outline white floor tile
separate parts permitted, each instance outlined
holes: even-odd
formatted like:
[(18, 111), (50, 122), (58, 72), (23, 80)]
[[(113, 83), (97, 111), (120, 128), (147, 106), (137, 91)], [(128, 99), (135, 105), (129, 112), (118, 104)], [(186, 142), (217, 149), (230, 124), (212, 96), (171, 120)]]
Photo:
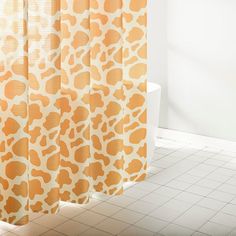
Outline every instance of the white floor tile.
[(11, 232), (6, 232), (2, 234), (0, 235), (2, 236), (17, 236), (17, 235)]
[(193, 234), (195, 232), (191, 230), (178, 225), (172, 224), (168, 225), (167, 227), (160, 231), (160, 233), (166, 236), (189, 236)]
[(172, 197), (164, 195), (163, 195), (156, 193), (153, 193), (149, 194), (146, 196), (142, 198), (142, 200), (152, 204), (154, 208), (155, 205), (156, 206), (160, 206), (164, 204), (166, 202)]
[(44, 236), (65, 236), (65, 235), (54, 230), (50, 230), (48, 231), (41, 235)]
[(185, 159), (177, 163), (173, 166), (169, 168), (168, 169), (173, 172), (174, 171), (178, 172), (179, 173), (183, 174), (189, 171), (193, 168), (194, 168), (199, 165), (199, 163), (195, 161), (187, 159)]
[(153, 232), (158, 232), (164, 228), (168, 223), (164, 221), (148, 216), (146, 216), (146, 217), (142, 219), (135, 224), (136, 225), (139, 227), (143, 228), (147, 230), (149, 230)]
[(232, 194), (236, 196), (236, 186), (235, 186), (228, 184), (223, 184), (217, 188), (217, 190), (228, 193)]
[(78, 222), (72, 220), (68, 220), (68, 221), (56, 227), (55, 230), (69, 236), (76, 236), (89, 229), (89, 227)]
[(112, 218), (122, 221), (129, 224), (133, 224), (137, 222), (139, 220), (145, 216), (145, 215), (128, 209), (122, 209), (122, 210), (113, 215)]
[(229, 203), (234, 204), (236, 205), (236, 198), (232, 199), (234, 200), (230, 200), (232, 201)]
[(226, 162), (226, 161), (216, 159), (212, 158), (208, 159), (203, 163), (207, 165), (218, 166), (222, 166), (227, 163)]
[(21, 236), (29, 236), (36, 235), (34, 236), (40, 235), (49, 230), (48, 229), (48, 228), (43, 226), (43, 225), (36, 224), (36, 223), (31, 222), (27, 224), (22, 226), (17, 227), (16, 229), (12, 231), (14, 233)]
[(182, 215), (173, 222), (175, 223), (182, 226), (196, 230), (209, 220), (216, 212), (212, 210), (197, 206), (194, 206), (188, 210)]
[(91, 211), (107, 216), (110, 216), (114, 214), (120, 210), (121, 210), (121, 208), (115, 205), (107, 203), (108, 202), (104, 202), (102, 203), (101, 203), (92, 208)]
[(167, 168), (175, 164), (176, 162), (177, 161), (173, 158), (174, 159), (168, 159), (162, 158), (161, 160), (157, 160), (152, 163), (153, 166), (164, 168)]
[(188, 174), (184, 174), (177, 178), (178, 181), (187, 182), (185, 183), (193, 184), (199, 181), (201, 177), (190, 175)]
[(150, 191), (151, 192), (161, 187), (160, 186), (160, 185), (155, 184), (145, 181), (144, 182), (140, 182), (135, 185), (135, 187), (143, 190), (147, 192), (147, 195)]
[(203, 200), (203, 196), (198, 195), (191, 193), (185, 192), (183, 192), (181, 193), (174, 198), (176, 199), (190, 203), (194, 204), (195, 203), (199, 202), (202, 198)]
[(207, 196), (210, 198), (212, 198), (216, 200), (228, 203), (234, 199), (234, 195), (227, 193), (216, 190), (212, 192)]
[(122, 195), (123, 196), (115, 196), (109, 199), (107, 202), (108, 203), (116, 205), (120, 207), (125, 207), (136, 201), (136, 199)]
[(173, 176), (168, 175), (170, 174), (168, 173), (167, 175), (166, 170), (166, 169), (162, 171), (163, 172), (158, 173), (153, 176), (151, 176), (148, 180), (149, 182), (154, 183), (161, 185), (165, 185), (166, 184), (175, 178), (174, 174)]
[(176, 189), (180, 190), (184, 190), (190, 187), (192, 185), (189, 183), (184, 182), (180, 181), (174, 180), (172, 181), (167, 184), (166, 185), (166, 186)]
[(44, 215), (40, 217), (35, 219), (36, 220), (32, 221), (43, 226), (50, 228), (54, 228), (59, 225), (64, 223), (64, 222), (68, 220), (69, 219), (65, 217), (58, 214), (54, 215), (55, 214), (47, 214), (49, 215)]
[(224, 225), (217, 224), (212, 222), (208, 222), (202, 226), (199, 230), (200, 231), (209, 235), (220, 236), (225, 236), (229, 234), (232, 230), (232, 228), (224, 226)]
[(226, 183), (231, 185), (236, 186), (236, 177), (234, 176), (235, 177), (231, 177)]
[(236, 227), (236, 217), (231, 215), (226, 214), (221, 212), (217, 213), (211, 220), (212, 222), (224, 225), (230, 227)]
[(208, 157), (203, 157), (196, 154), (192, 154), (194, 155), (190, 155), (190, 156), (186, 158), (189, 160), (195, 161), (200, 163), (208, 159)]
[(219, 182), (209, 179), (205, 178), (207, 179), (204, 178), (197, 182), (197, 185), (211, 189), (215, 189), (223, 183)]
[(127, 205), (127, 209), (135, 211), (143, 214), (147, 214), (154, 210), (157, 206), (155, 206), (151, 203), (144, 201), (139, 200), (133, 203), (128, 206)]
[(188, 170), (187, 174), (202, 178), (208, 176), (209, 173), (202, 170), (197, 169), (193, 169), (189, 171)]
[(90, 229), (86, 231), (79, 235), (84, 236), (111, 236), (112, 234), (93, 228), (90, 228)]
[[(235, 216), (236, 216), (236, 205), (232, 204), (228, 204), (223, 207), (225, 208), (222, 208), (221, 212)], [(236, 228), (236, 225), (235, 226)]]
[(213, 172), (208, 175), (207, 176), (208, 180), (209, 179), (223, 183), (227, 181), (230, 177), (231, 176), (224, 175), (220, 175), (220, 174), (216, 172)]
[(224, 155), (219, 153), (219, 154), (216, 155), (211, 158), (213, 158), (219, 160), (221, 160), (227, 162), (233, 159), (233, 158), (227, 155)]
[(94, 226), (107, 218), (108, 217), (91, 211), (87, 211), (85, 212), (84, 212), (79, 215), (77, 215), (77, 216), (73, 218), (73, 220), (81, 223), (87, 225)]
[(233, 161), (231, 161), (227, 163), (223, 166), (224, 168), (236, 171), (236, 163), (234, 159)]
[(177, 200), (173, 199), (174, 200), (171, 200), (162, 206), (158, 208), (149, 214), (150, 216), (161, 219), (162, 220), (170, 222), (174, 220), (182, 214), (188, 209), (192, 206), (191, 204)]
[(195, 168), (199, 168), (197, 169), (207, 172), (205, 173), (210, 173), (217, 169), (219, 167), (207, 165), (205, 163), (201, 163)]
[(220, 201), (210, 198), (203, 198), (202, 200), (197, 203), (197, 205), (207, 208), (217, 211), (223, 208), (226, 204), (225, 202)]
[(214, 152), (210, 152), (202, 150), (196, 153), (196, 154), (203, 157), (208, 157), (209, 158), (216, 155), (216, 153)]
[(65, 206), (61, 207), (58, 213), (58, 214), (68, 218), (72, 218), (77, 215), (85, 211), (86, 211), (86, 209), (81, 207), (78, 204), (77, 207), (75, 203), (74, 205)]
[(154, 236), (154, 233), (150, 231), (145, 230), (141, 228), (133, 226), (130, 227), (120, 233), (119, 236)]
[(175, 150), (176, 149), (164, 148), (158, 148), (156, 151), (157, 154), (160, 154), (158, 153), (167, 155), (174, 152)]
[(156, 190), (152, 193), (163, 195), (162, 196), (174, 197), (180, 193), (181, 191), (176, 189), (165, 186), (162, 186), (160, 187)]
[(221, 152), (223, 151), (222, 148), (212, 146), (208, 146), (206, 147), (201, 151), (212, 152), (210, 153), (215, 153), (215, 155), (216, 155)]
[(139, 199), (148, 194), (147, 193), (145, 190), (136, 188), (131, 188), (127, 190), (126, 190), (124, 194), (126, 196), (131, 197), (137, 199)]
[(130, 225), (125, 223), (114, 219), (109, 218), (96, 225), (95, 227), (100, 230), (105, 231), (109, 233), (117, 235), (118, 234), (129, 226)]
[(207, 196), (211, 191), (212, 193), (212, 189), (211, 189), (197, 185), (194, 185), (192, 186), (187, 189), (186, 188), (186, 192), (188, 192), (198, 195), (203, 196)]
[(223, 152), (222, 150), (220, 154), (226, 155), (231, 157), (236, 158), (236, 152), (225, 150), (223, 150)]
[(209, 236), (209, 235), (199, 232), (196, 231), (196, 232), (191, 235), (193, 236)]
[(190, 208), (193, 205), (190, 203), (175, 199), (171, 199), (171, 200), (167, 202), (164, 206), (168, 207), (175, 210), (183, 212)]

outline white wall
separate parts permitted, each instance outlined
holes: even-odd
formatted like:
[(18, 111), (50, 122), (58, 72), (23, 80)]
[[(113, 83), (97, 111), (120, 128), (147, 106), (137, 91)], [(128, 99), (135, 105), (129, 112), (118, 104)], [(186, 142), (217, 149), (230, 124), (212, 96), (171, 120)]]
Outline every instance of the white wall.
[(236, 141), (236, 0), (149, 0), (149, 27), (148, 31), (149, 45), (149, 80), (161, 84), (162, 88), (162, 94), (160, 126), (164, 128), (168, 128), (187, 132)]

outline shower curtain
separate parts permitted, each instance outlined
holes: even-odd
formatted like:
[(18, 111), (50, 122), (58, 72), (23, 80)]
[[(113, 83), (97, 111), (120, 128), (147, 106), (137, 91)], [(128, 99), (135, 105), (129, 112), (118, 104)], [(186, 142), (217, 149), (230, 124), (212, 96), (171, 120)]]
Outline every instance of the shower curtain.
[(123, 183), (129, 181), (140, 181), (145, 179), (146, 173), (146, 28), (146, 0), (1, 0), (0, 9), (0, 174), (0, 220), (19, 225), (27, 223), (30, 211), (36, 212), (53, 213), (57, 212), (59, 201), (67, 201), (75, 203), (87, 203), (92, 192), (101, 192), (111, 195), (120, 195), (123, 191)]

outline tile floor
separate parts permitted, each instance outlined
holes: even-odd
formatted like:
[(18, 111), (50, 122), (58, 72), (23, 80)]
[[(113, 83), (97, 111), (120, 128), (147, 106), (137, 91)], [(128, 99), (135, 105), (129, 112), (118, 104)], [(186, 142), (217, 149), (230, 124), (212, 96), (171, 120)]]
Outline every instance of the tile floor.
[(77, 235), (88, 236), (107, 236), (111, 235), (130, 236), (147, 236), (151, 235), (182, 236), (193, 235), (193, 236), (216, 235), (220, 236), (227, 235), (236, 236), (236, 153), (207, 146), (198, 146), (169, 140), (159, 139), (155, 154), (154, 160), (149, 168), (149, 177), (145, 182), (134, 184), (127, 184), (127, 188), (123, 196), (115, 197), (110, 197), (99, 194), (95, 195), (89, 204), (85, 205), (78, 205), (65, 203), (61, 202), (61, 211), (56, 215), (31, 214), (31, 221), (28, 225), (19, 227), (0, 222), (0, 235), (9, 236), (14, 236), (18, 235), (27, 236), (35, 236), (39, 235), (48, 236), (73, 236)]

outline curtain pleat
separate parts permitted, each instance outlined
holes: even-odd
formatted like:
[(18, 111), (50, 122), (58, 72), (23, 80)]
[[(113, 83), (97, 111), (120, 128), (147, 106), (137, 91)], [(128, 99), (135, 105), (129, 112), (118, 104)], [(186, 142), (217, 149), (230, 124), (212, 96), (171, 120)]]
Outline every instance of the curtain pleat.
[(141, 181), (145, 179), (147, 166), (146, 159), (146, 45), (146, 0), (4, 0), (0, 6), (0, 151), (0, 219), (13, 224), (24, 224), (28, 222), (29, 212), (57, 213), (60, 200), (76, 203), (88, 203), (92, 192), (101, 192), (111, 195), (118, 195), (123, 193), (123, 184), (128, 181)]

